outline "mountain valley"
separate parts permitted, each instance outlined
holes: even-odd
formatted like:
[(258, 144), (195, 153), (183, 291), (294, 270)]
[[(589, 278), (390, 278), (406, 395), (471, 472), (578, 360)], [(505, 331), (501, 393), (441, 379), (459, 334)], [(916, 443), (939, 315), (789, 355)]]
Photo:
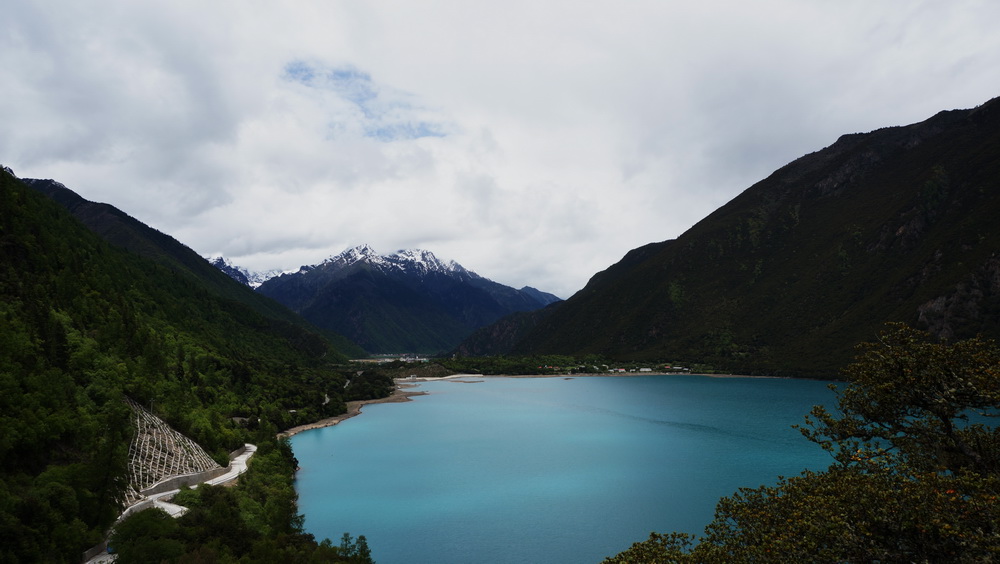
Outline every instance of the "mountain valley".
[[(218, 463), (249, 440), (258, 444), (255, 465), (237, 488), (191, 494), (196, 516), (185, 521), (200, 537), (180, 541), (177, 530), (165, 548), (196, 558), (208, 543), (230, 557), (250, 562), (254, 553), (291, 561), (334, 549), (301, 532), (292, 478), (297, 464), (288, 444), (275, 438), (279, 430), (344, 413), (346, 401), (386, 397), (395, 387), (391, 376), (410, 372), (402, 362), (388, 369), (359, 367), (347, 359), (402, 352), (499, 359), (558, 355), (642, 362), (671, 361), (705, 364), (730, 373), (838, 379), (861, 341), (872, 341), (887, 322), (903, 322), (948, 342), (975, 336), (1000, 339), (1000, 123), (1000, 98), (972, 109), (945, 111), (916, 124), (845, 135), (828, 147), (784, 165), (676, 238), (635, 248), (566, 300), (533, 288), (513, 289), (425, 251), (410, 249), (384, 255), (363, 244), (292, 272), (252, 273), (219, 256), (207, 261), (188, 247), (110, 205), (88, 201), (55, 180), (18, 179), (9, 168), (0, 169), (0, 499), (1, 561), (69, 561), (103, 537), (119, 512), (126, 490), (131, 401), (197, 442)], [(425, 368), (436, 375), (447, 370), (444, 360)]]

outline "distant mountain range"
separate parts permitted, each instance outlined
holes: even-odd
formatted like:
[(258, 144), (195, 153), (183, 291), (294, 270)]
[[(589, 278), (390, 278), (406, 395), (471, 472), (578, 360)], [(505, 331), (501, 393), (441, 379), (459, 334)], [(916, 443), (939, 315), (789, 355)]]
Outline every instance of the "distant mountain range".
[(1000, 338), (1000, 155), (1000, 98), (971, 110), (944, 111), (921, 123), (844, 136), (825, 149), (797, 159), (756, 184), (674, 240), (649, 244), (629, 252), (620, 262), (595, 275), (583, 289), (565, 301), (534, 313), (514, 315), (476, 332), (458, 348), (462, 354), (596, 353), (622, 359), (649, 359), (703, 362), (732, 372), (832, 377), (853, 357), (855, 343), (872, 340), (886, 321), (902, 321), (947, 339), (981, 335)]
[(453, 261), (443, 263), (431, 251), (410, 249), (382, 256), (366, 244), (346, 250), (316, 265), (303, 266), (296, 272), (270, 276), (258, 276), (230, 263), (220, 256), (211, 262), (237, 280), (249, 285), (262, 278), (257, 291), (283, 304), (315, 325), (344, 335), (371, 353), (417, 352), (422, 353), (439, 353), (451, 350), (474, 330), (511, 313), (538, 309), (560, 300), (556, 296), (528, 287), (518, 290), (484, 278)]
[(513, 312), (534, 310), (560, 300), (556, 296), (528, 287), (517, 290), (488, 280), (454, 262), (443, 263), (427, 250), (403, 250), (384, 257), (365, 245), (348, 250), (317, 265), (302, 266), (297, 272), (283, 273), (279, 270), (254, 272), (233, 264), (222, 256), (207, 260), (174, 238), (148, 226), (111, 205), (87, 200), (62, 184), (52, 179), (22, 179), (23, 183), (56, 201), (94, 232), (112, 244), (196, 278), (219, 297), (239, 302), (266, 316), (311, 332), (318, 328), (339, 352), (354, 357), (375, 353), (400, 352), (439, 353), (454, 348), (474, 330)]
[(267, 280), (283, 273), (280, 269), (261, 271), (252, 271), (234, 264), (224, 257), (220, 256), (208, 259), (210, 264), (238, 282), (251, 288), (256, 289)]
[[(676, 239), (642, 246), (590, 280), (586, 287), (566, 301), (531, 288), (513, 289), (481, 277), (455, 263), (443, 263), (428, 251), (410, 250), (382, 256), (364, 245), (293, 273), (250, 273), (220, 257), (209, 263), (172, 238), (138, 222), (110, 205), (88, 202), (57, 182), (46, 180), (23, 181), (58, 202), (104, 239), (178, 272), (196, 276), (214, 295), (245, 304), (256, 312), (307, 332), (317, 326), (347, 354), (402, 352), (483, 354), (598, 354), (621, 360), (658, 360), (702, 363), (733, 372), (829, 377), (850, 360), (855, 343), (872, 339), (886, 321), (903, 321), (949, 340), (978, 334), (1000, 338), (1000, 186), (1000, 102), (996, 98), (975, 109), (944, 111), (921, 123), (841, 136), (832, 146), (797, 159), (756, 184)], [(243, 284), (234, 284), (220, 269)]]

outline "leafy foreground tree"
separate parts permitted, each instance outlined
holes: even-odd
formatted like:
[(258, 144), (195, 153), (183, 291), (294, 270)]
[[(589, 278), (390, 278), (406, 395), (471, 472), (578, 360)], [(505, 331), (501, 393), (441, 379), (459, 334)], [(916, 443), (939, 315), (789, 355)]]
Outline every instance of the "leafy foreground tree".
[(1000, 432), (993, 418), (1000, 415), (1000, 351), (995, 343), (975, 338), (951, 344), (932, 342), (929, 336), (901, 324), (890, 324), (877, 341), (861, 345), (861, 354), (845, 371), (849, 383), (838, 395), (838, 415), (815, 406), (801, 430), (806, 437), (831, 453), (835, 461), (827, 470), (782, 479), (774, 487), (745, 488), (719, 502), (714, 519), (700, 539), (682, 533), (652, 534), (650, 538), (607, 560), (604, 564), (690, 562), (1000, 562)]

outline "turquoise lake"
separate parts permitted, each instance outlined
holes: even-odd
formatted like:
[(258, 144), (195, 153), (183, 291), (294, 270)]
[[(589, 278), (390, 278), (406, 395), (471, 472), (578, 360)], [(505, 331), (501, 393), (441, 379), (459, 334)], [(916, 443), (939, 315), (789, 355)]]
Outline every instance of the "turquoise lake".
[(647, 537), (651, 531), (700, 533), (712, 517), (717, 500), (741, 488), (775, 483), (778, 477), (829, 466), (830, 456), (793, 429), (815, 404), (834, 405), (834, 396), (825, 382), (783, 379), (688, 376), (638, 376), (630, 377), (534, 378), (469, 378), (421, 383), (415, 390), (428, 392), (410, 402), (364, 406), (362, 414), (332, 427), (299, 433), (290, 439), (300, 466), (296, 483), (306, 531), (337, 544), (343, 532), (365, 536), (378, 564), (430, 563), (596, 563)]

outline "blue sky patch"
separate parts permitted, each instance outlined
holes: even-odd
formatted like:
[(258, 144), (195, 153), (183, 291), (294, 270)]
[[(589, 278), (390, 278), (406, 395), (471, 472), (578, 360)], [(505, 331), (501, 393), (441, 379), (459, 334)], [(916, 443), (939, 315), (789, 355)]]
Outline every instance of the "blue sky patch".
[[(431, 137), (445, 137), (444, 128), (440, 125), (420, 119), (420, 115), (426, 113), (426, 109), (413, 105), (409, 100), (413, 97), (407, 93), (374, 82), (370, 74), (349, 65), (325, 68), (302, 61), (292, 61), (284, 67), (283, 79), (328, 93), (352, 104), (359, 112), (361, 129), (367, 137), (386, 142)], [(335, 116), (336, 122), (344, 119), (339, 116)]]
[(426, 137), (444, 137), (445, 133), (432, 124), (425, 122), (419, 122), (415, 123), (400, 123), (368, 129), (366, 127), (366, 136), (382, 141), (390, 141), (404, 139), (414, 139)]

